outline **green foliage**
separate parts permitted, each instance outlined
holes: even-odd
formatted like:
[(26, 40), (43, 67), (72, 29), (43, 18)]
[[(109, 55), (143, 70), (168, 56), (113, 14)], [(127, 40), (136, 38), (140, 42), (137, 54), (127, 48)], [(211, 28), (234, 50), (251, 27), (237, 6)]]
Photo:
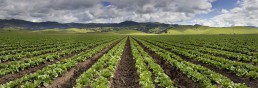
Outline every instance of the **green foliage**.
[(80, 75), (76, 80), (76, 83), (75, 88), (83, 88), (85, 86), (89, 86), (95, 88), (104, 88), (108, 87), (108, 79), (109, 79), (114, 75), (112, 75), (114, 71), (120, 57), (122, 55), (123, 49), (125, 45), (126, 38), (125, 38), (108, 52), (108, 53), (103, 55), (92, 67), (85, 72)]
[[(55, 60), (68, 55), (82, 51), (82, 52), (71, 57), (66, 59), (61, 60), (51, 65), (49, 65), (40, 70), (38, 70), (32, 74), (28, 74), (22, 77), (4, 84), (1, 84), (0, 87), (7, 88), (20, 87), (25, 88), (49, 86), (51, 84), (52, 80), (63, 74), (67, 71), (73, 67), (78, 63), (84, 61), (89, 58), (93, 55), (99, 52), (119, 39), (120, 36), (115, 36), (117, 37), (111, 36), (87, 36), (89, 37), (85, 39), (87, 40), (81, 39), (76, 39), (79, 37), (77, 36), (73, 38), (72, 39), (71, 37), (72, 41), (68, 40), (66, 40), (68, 38), (63, 38), (68, 42), (68, 46), (60, 46), (65, 49), (60, 52), (61, 51), (57, 51), (60, 50), (59, 47), (55, 53), (49, 54), (44, 55), (44, 54), (37, 57), (34, 57), (30, 59), (21, 60), (17, 61), (13, 61), (7, 64), (1, 64), (1, 67), (7, 67), (5, 68), (0, 68), (1, 73), (0, 74), (0, 75), (4, 75), (12, 73), (18, 72), (27, 68), (39, 65), (40, 64)], [(50, 42), (51, 39), (45, 39)], [(56, 41), (58, 40), (54, 39), (56, 43)], [(106, 77), (110, 75), (105, 75)], [(5, 40), (0, 40), (3, 41)]]
[[(182, 43), (175, 45), (176, 40), (171, 41), (167, 41), (171, 39), (165, 38), (166, 36), (161, 37), (156, 38), (148, 36), (138, 36), (140, 42), (142, 42), (144, 46), (153, 51), (160, 56), (166, 61), (170, 63), (170, 64), (178, 69), (183, 73), (185, 74), (194, 81), (202, 84), (203, 87), (207, 87), (208, 88), (217, 86), (217, 84), (222, 85), (225, 87), (248, 87), (244, 84), (239, 83), (235, 83), (228, 78), (220, 74), (214, 72), (205, 67), (187, 62), (180, 57), (176, 55), (176, 54), (187, 57), (187, 58), (194, 59), (203, 63), (211, 65), (217, 68), (224, 69), (226, 69), (233, 72), (234, 73), (239, 74), (240, 77), (244, 76), (245, 77), (251, 77), (256, 78), (257, 74), (256, 70), (254, 70), (258, 68), (252, 65), (233, 61), (222, 58), (221, 58), (198, 52), (198, 48), (197, 51), (195, 46), (191, 49), (185, 49), (177, 46), (179, 46), (179, 45), (183, 47), (185, 46), (186, 48), (190, 46), (188, 46), (182, 45)], [(248, 71), (251, 71), (248, 76), (245, 74), (248, 74)], [(179, 40), (182, 41), (186, 41), (184, 40)]]
[(157, 34), (162, 32), (161, 28), (156, 27), (158, 28), (153, 28), (149, 30), (149, 33), (153, 33)]
[(238, 26), (234, 27), (214, 27), (198, 26), (192, 26), (188, 25), (190, 26), (180, 26), (173, 28), (168, 29), (168, 33), (165, 34), (174, 35), (184, 35), (203, 34), (205, 35), (210, 34), (216, 34), (214, 35), (221, 34), (258, 34), (258, 30), (257, 28), (245, 27)]
[(247, 73), (246, 76), (252, 78), (253, 79), (257, 79), (258, 75), (257, 72), (253, 71), (251, 71)]
[[(168, 88), (173, 88), (175, 87), (172, 80), (166, 75), (161, 67), (157, 64), (154, 61), (140, 46), (134, 39), (130, 39), (131, 41), (131, 46), (133, 55), (136, 61), (136, 66), (138, 74), (141, 74), (139, 75), (140, 79), (140, 83), (142, 87), (147, 88), (153, 88), (155, 87), (154, 83), (161, 87)], [(153, 80), (152, 78), (152, 74), (153, 75), (155, 76)], [(151, 69), (153, 72), (148, 71)]]

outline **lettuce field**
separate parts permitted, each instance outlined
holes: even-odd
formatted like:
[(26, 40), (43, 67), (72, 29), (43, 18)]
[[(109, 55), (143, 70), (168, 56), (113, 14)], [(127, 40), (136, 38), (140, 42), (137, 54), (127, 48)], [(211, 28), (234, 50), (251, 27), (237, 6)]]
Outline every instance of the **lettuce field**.
[(0, 88), (258, 88), (258, 35), (129, 35), (91, 34), (19, 34), (6, 34), (0, 35)]

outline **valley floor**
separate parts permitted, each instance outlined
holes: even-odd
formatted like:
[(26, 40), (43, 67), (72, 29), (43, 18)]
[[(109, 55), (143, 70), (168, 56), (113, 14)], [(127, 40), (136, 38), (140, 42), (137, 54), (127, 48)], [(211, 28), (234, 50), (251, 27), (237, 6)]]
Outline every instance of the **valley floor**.
[(13, 33), (8, 35), (9, 34), (0, 35), (0, 88), (14, 88), (19, 87), (32, 88), (36, 87), (57, 88), (104, 88), (108, 87), (115, 88), (173, 88), (221, 88), (225, 87), (242, 88), (258, 88), (258, 39), (257, 35), (129, 35), (94, 34), (96, 33), (90, 34), (32, 34)]

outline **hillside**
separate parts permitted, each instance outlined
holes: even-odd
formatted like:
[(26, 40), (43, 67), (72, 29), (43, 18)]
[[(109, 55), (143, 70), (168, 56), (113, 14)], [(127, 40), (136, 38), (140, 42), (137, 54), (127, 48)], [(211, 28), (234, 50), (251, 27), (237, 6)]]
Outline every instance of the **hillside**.
[(109, 33), (121, 34), (124, 35), (154, 35), (150, 33), (147, 33), (135, 30), (120, 30), (118, 31), (110, 31)]
[(258, 34), (258, 30), (257, 28), (247, 27), (242, 26), (232, 27), (208, 27), (204, 26), (196, 27), (191, 27), (187, 26), (187, 27), (176, 28), (172, 28), (168, 29), (167, 33), (162, 33), (165, 34), (174, 35), (195, 34)]
[(3, 28), (11, 28), (9, 27), (16, 28), (20, 28), (33, 30), (37, 30), (54, 29), (64, 29), (73, 28), (86, 29), (97, 30), (106, 32), (107, 31), (111, 31), (108, 29), (117, 30), (125, 29), (129, 30), (134, 29), (132, 30), (137, 30), (148, 33), (149, 31), (150, 30), (156, 28), (166, 28), (170, 27), (170, 24), (159, 23), (155, 22), (154, 23), (152, 22), (141, 23), (132, 21), (126, 21), (119, 23), (67, 23), (49, 22), (33, 22), (21, 20), (13, 19), (5, 20), (7, 19), (0, 19), (0, 29)]
[[(144, 34), (144, 35), (149, 33), (152, 34), (166, 34), (171, 35), (192, 34), (258, 34), (258, 28), (254, 27), (242, 26), (241, 28), (240, 26), (236, 27), (213, 27), (198, 25), (199, 24), (193, 25), (188, 25), (168, 24), (160, 23), (156, 22), (152, 22), (140, 23), (132, 21), (126, 21), (119, 23), (84, 23), (86, 24), (78, 23), (67, 23), (47, 22), (32, 22), (21, 20), (12, 19), (10, 20), (0, 20), (0, 30), (14, 31), (17, 30), (29, 30), (35, 32), (39, 32), (44, 33), (48, 32), (53, 33), (78, 33), (99, 32), (112, 32), (117, 33), (116, 31), (122, 31), (118, 33), (125, 34), (122, 32), (125, 30), (131, 30), (124, 33), (129, 34), (133, 34), (137, 35)], [(136, 33), (131, 33), (134, 32)]]
[(38, 30), (32, 32), (43, 33), (82, 33), (95, 32), (94, 30), (84, 29), (73, 28), (70, 28), (66, 29), (52, 29)]

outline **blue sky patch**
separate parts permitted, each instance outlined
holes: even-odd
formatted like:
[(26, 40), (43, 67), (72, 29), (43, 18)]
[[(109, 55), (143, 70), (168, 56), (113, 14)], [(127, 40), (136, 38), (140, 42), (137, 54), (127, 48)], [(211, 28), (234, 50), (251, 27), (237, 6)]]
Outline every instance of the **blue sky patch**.
[(212, 5), (212, 10), (214, 11), (207, 13), (209, 14), (201, 14), (197, 15), (192, 19), (209, 19), (220, 14), (221, 14), (221, 10), (224, 9), (225, 9), (229, 10), (235, 8), (237, 5), (237, 1), (239, 0), (217, 0), (213, 2)]
[(104, 7), (111, 5), (111, 2), (105, 1), (103, 1), (101, 2), (102, 6), (106, 6)]
[(216, 0), (216, 1), (212, 3), (213, 9), (219, 9), (217, 10), (226, 9), (231, 9), (237, 6), (237, 1), (239, 0)]

